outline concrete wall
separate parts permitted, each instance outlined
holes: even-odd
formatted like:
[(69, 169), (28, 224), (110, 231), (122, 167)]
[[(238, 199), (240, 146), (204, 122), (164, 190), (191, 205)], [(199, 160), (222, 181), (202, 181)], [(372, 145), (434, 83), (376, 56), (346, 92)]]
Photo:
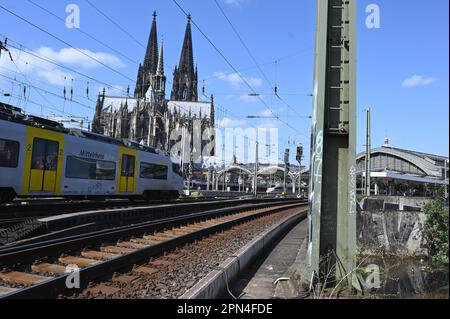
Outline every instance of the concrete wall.
[(425, 222), (425, 215), (423, 211), (423, 206), (429, 200), (415, 198), (393, 197), (388, 197), (384, 198), (372, 198), (361, 203), (358, 208), (357, 219), (357, 236), (359, 252), (363, 254), (389, 254), (407, 256), (422, 256), (427, 255), (427, 250), (422, 236), (421, 231)]

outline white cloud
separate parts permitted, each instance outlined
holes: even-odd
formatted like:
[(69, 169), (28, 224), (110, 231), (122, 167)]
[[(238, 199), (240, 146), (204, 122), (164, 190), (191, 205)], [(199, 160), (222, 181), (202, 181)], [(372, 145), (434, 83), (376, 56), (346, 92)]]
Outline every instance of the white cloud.
[(265, 110), (259, 113), (259, 116), (266, 117), (272, 117), (274, 116), (272, 112), (268, 109)]
[(258, 99), (258, 96), (254, 96), (246, 94), (245, 94), (238, 96), (238, 100), (244, 102), (248, 103), (252, 103), (259, 102), (260, 100), (259, 98), (263, 99), (265, 97), (261, 95), (260, 95)]
[(243, 4), (247, 3), (251, 0), (224, 0), (225, 3), (229, 5), (239, 6)]
[[(71, 79), (76, 79), (76, 76), (70, 72), (62, 69), (55, 65), (47, 62), (32, 55), (27, 54), (15, 49), (11, 48), (10, 49), (14, 61), (13, 63), (7, 55), (2, 55), (0, 59), (0, 66), (5, 73), (9, 76), (15, 75), (36, 76), (52, 85), (64, 86), (64, 82), (69, 86)], [(74, 69), (81, 68), (87, 69), (96, 68), (102, 65), (71, 48), (64, 48), (58, 51), (43, 46), (33, 51), (32, 53), (60, 64), (69, 66)], [(79, 50), (114, 68), (119, 68), (124, 66), (123, 62), (118, 58), (110, 54), (101, 52), (94, 52), (84, 49)], [(10, 70), (9, 73), (6, 69)]]
[(38, 70), (36, 71), (36, 75), (42, 78), (48, 82), (49, 84), (57, 86), (63, 86), (64, 84), (64, 78), (66, 78), (66, 84), (69, 85), (72, 78), (73, 78), (70, 74), (66, 73), (59, 69), (54, 68), (56, 69), (42, 70)]
[(258, 78), (251, 77), (247, 78), (238, 73), (233, 73), (227, 74), (223, 72), (214, 72), (214, 77), (222, 81), (226, 82), (233, 87), (236, 88), (243, 87), (241, 86), (245, 85), (244, 79), (250, 85), (254, 87), (258, 87), (262, 85), (262, 79)]
[(125, 67), (123, 63), (120, 59), (115, 56), (108, 53), (100, 52), (94, 52), (87, 49), (82, 49), (64, 48), (59, 51), (56, 51), (51, 48), (47, 47), (42, 47), (38, 49), (37, 48), (36, 53), (59, 63), (80, 66), (84, 68), (96, 68), (102, 65), (96, 61), (99, 61), (113, 68), (118, 68)]
[(421, 86), (426, 86), (431, 84), (435, 82), (438, 79), (431, 77), (425, 77), (421, 75), (414, 75), (410, 77), (403, 81), (402, 86), (406, 88), (416, 87)]
[(218, 124), (220, 128), (227, 128), (243, 126), (247, 124), (245, 120), (235, 120), (228, 118), (224, 117), (226, 118), (221, 119)]

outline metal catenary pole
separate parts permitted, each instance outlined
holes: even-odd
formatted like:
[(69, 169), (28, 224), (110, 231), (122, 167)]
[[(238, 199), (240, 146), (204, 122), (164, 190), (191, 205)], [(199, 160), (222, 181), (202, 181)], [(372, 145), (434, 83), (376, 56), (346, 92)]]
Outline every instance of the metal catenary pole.
[(356, 136), (357, 132), (356, 107), (356, 0), (317, 0), (317, 17), (315, 58), (313, 92), (312, 155), (311, 159), (309, 233), (306, 262), (301, 266), (300, 273), (302, 282), (308, 287), (318, 281), (342, 281), (349, 284), (356, 283), (354, 273), (356, 249)]
[(366, 197), (370, 197), (371, 193), (371, 110), (369, 107), (366, 112), (367, 116), (366, 137), (366, 146), (365, 167), (365, 195)]

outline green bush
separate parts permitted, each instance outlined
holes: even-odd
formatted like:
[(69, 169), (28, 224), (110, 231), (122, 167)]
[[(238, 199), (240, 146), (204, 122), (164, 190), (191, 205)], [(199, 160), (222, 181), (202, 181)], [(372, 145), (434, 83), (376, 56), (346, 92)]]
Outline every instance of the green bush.
[(449, 230), (449, 207), (445, 198), (443, 188), (439, 188), (436, 193), (438, 194), (435, 199), (428, 203), (425, 207), (425, 211), (427, 218), (424, 228), (423, 234), (428, 243), (429, 252), (433, 263), (438, 266), (444, 266), (448, 267), (449, 263), (449, 257), (448, 252), (449, 246), (448, 242), (449, 238), (448, 236)]

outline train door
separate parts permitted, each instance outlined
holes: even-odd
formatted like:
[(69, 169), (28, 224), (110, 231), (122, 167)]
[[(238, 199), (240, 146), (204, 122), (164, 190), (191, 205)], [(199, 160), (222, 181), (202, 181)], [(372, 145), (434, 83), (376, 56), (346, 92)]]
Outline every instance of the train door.
[(29, 192), (41, 192), (54, 193), (56, 190), (56, 181), (58, 161), (59, 145), (58, 141), (44, 140), (46, 139), (35, 138), (33, 143), (32, 156), (30, 171), (30, 175)]
[(137, 151), (120, 147), (119, 156), (120, 154), (120, 169), (119, 184), (118, 189), (119, 193), (135, 193), (136, 191), (137, 164)]
[(33, 193), (54, 194), (59, 195), (61, 188), (61, 178), (63, 154), (63, 148), (64, 138), (62, 134), (30, 127), (28, 131), (26, 156), (24, 176), (24, 194)]
[(135, 192), (134, 191), (134, 183), (136, 170), (135, 167), (135, 156), (123, 154), (122, 157), (122, 163), (120, 187), (120, 192), (129, 193)]

